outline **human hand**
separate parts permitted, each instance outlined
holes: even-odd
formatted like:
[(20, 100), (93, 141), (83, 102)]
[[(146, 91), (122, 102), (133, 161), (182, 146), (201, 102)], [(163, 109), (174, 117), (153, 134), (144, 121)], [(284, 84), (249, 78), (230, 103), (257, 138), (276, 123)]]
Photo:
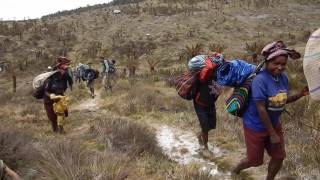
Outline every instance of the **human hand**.
[(301, 96), (306, 96), (310, 94), (308, 86), (307, 86), (303, 88), (300, 93)]
[(270, 134), (270, 138), (271, 144), (276, 145), (276, 144), (280, 144), (280, 138), (275, 132)]

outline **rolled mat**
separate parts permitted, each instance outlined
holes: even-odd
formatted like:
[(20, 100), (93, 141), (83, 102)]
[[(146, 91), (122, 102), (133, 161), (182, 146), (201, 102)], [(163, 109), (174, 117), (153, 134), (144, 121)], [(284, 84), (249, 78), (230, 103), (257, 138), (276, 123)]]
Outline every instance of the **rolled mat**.
[(246, 110), (248, 104), (252, 81), (253, 81), (253, 77), (250, 78), (249, 78), (239, 87), (235, 87), (232, 95), (228, 98), (226, 102), (226, 106), (228, 113), (229, 113), (236, 116), (242, 117), (243, 114)]
[(313, 100), (320, 100), (320, 29), (319, 29), (314, 32), (311, 35), (306, 45), (304, 58), (303, 61), (303, 67), (305, 76), (307, 80), (310, 92), (310, 95)]

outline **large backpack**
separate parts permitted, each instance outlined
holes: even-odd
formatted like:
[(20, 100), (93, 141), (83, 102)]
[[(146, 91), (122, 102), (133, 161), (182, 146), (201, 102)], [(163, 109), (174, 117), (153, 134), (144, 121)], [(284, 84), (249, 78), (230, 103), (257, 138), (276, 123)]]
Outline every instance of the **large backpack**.
[(195, 95), (196, 95), (199, 81), (198, 79), (198, 75), (200, 72), (202, 68), (206, 66), (206, 60), (210, 60), (211, 62), (216, 64), (219, 65), (224, 62), (224, 56), (221, 54), (215, 53), (217, 54), (209, 55), (211, 56), (205, 55), (198, 55), (189, 60), (188, 65), (188, 71), (185, 73), (175, 78), (174, 83), (177, 91), (180, 97), (184, 98), (182, 99), (190, 100), (194, 99)]
[(196, 95), (198, 83), (199, 81), (197, 76), (199, 72), (200, 71), (189, 71), (175, 78), (174, 83), (179, 96), (187, 100), (192, 100)]
[(34, 78), (33, 81), (32, 86), (33, 84), (33, 96), (37, 99), (42, 99), (44, 94), (45, 88), (44, 90), (44, 85), (46, 80), (53, 75), (59, 71), (56, 70), (54, 71), (46, 72), (39, 75)]
[(209, 56), (203, 55), (199, 55), (190, 59), (188, 63), (188, 71), (183, 74), (174, 78), (174, 84), (178, 93), (178, 95), (184, 99), (189, 100), (191, 100), (195, 98), (197, 92), (198, 82), (199, 82), (198, 77), (197, 77), (202, 68), (205, 66), (205, 62), (208, 57)]
[(104, 65), (106, 70), (108, 74), (112, 74), (115, 73), (116, 70), (113, 63), (109, 60), (104, 60)]
[(85, 80), (93, 80), (98, 78), (99, 76), (99, 71), (94, 69), (86, 69), (84, 73)]

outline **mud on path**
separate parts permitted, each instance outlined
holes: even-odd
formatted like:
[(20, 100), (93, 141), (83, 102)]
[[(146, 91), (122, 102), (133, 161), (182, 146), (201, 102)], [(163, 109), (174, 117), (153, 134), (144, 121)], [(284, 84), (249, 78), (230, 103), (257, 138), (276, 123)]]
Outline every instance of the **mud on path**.
[[(163, 153), (167, 155), (170, 159), (180, 164), (187, 165), (196, 164), (200, 167), (199, 171), (204, 173), (215, 179), (223, 180), (240, 179), (248, 179), (261, 180), (265, 179), (267, 171), (267, 163), (263, 166), (259, 168), (252, 168), (247, 170), (238, 177), (231, 177), (230, 167), (224, 168), (226, 167), (221, 168), (221, 162), (234, 165), (235, 163), (240, 161), (240, 158), (245, 157), (245, 149), (239, 149), (230, 151), (209, 143), (209, 151), (205, 151), (199, 147), (197, 136), (191, 129), (183, 129), (159, 122), (150, 123), (150, 128), (154, 128), (156, 135), (156, 139), (160, 148), (162, 149)], [(102, 101), (101, 94), (102, 90), (98, 90), (94, 99), (89, 98), (82, 101), (71, 109), (71, 113), (79, 113), (79, 111), (83, 111), (93, 113), (99, 116), (103, 116), (107, 113), (110, 114), (109, 111), (100, 109), (100, 104)], [(93, 125), (86, 121), (82, 121), (79, 125), (73, 127), (66, 135), (69, 138), (76, 138), (86, 134)], [(284, 173), (282, 173), (275, 179), (292, 179)]]
[(192, 131), (184, 130), (168, 126), (169, 125), (155, 125), (153, 126), (156, 130), (156, 137), (159, 145), (164, 153), (171, 159), (177, 162), (177, 163), (186, 165), (191, 164), (198, 164), (200, 167), (199, 171), (203, 172), (216, 179), (231, 179), (231, 172), (222, 172), (218, 167), (214, 161), (219, 158), (225, 157), (225, 152), (218, 147), (209, 144), (210, 151), (200, 149), (196, 135)]
[[(162, 150), (169, 158), (178, 163), (186, 165), (191, 164), (198, 164), (201, 168), (198, 170), (206, 173), (215, 178), (222, 179), (230, 179), (230, 172), (225, 173), (220, 171), (219, 170), (218, 166), (214, 163), (214, 159), (224, 157), (224, 152), (216, 146), (210, 146), (211, 152), (206, 154), (199, 147), (198, 141), (196, 135), (190, 131), (184, 130), (167, 125), (163, 124), (154, 124), (150, 127), (155, 129), (156, 135), (156, 139), (159, 145)], [(104, 111), (98, 110), (101, 102), (101, 90), (98, 90), (95, 99), (86, 99), (81, 102), (73, 108), (72, 107), (71, 111), (89, 111), (95, 113), (95, 112), (103, 114)], [(91, 126), (90, 124), (86, 123), (82, 123), (81, 125), (73, 128), (67, 135), (69, 137), (75, 137), (80, 136), (88, 132)]]

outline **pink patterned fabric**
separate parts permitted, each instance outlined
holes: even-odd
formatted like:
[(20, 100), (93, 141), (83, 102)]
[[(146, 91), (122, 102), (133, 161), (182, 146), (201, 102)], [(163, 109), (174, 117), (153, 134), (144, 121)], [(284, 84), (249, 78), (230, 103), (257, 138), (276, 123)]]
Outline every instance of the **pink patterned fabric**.
[(56, 59), (57, 65), (55, 67), (62, 75), (66, 73), (68, 70), (69, 66), (71, 62), (72, 61), (67, 58), (62, 56), (61, 56), (57, 58), (57, 61)]
[(265, 57), (267, 61), (279, 56), (283, 55), (288, 56), (293, 59), (297, 59), (301, 57), (300, 53), (292, 49), (287, 48), (283, 41), (278, 41), (270, 43), (263, 48), (261, 54)]

